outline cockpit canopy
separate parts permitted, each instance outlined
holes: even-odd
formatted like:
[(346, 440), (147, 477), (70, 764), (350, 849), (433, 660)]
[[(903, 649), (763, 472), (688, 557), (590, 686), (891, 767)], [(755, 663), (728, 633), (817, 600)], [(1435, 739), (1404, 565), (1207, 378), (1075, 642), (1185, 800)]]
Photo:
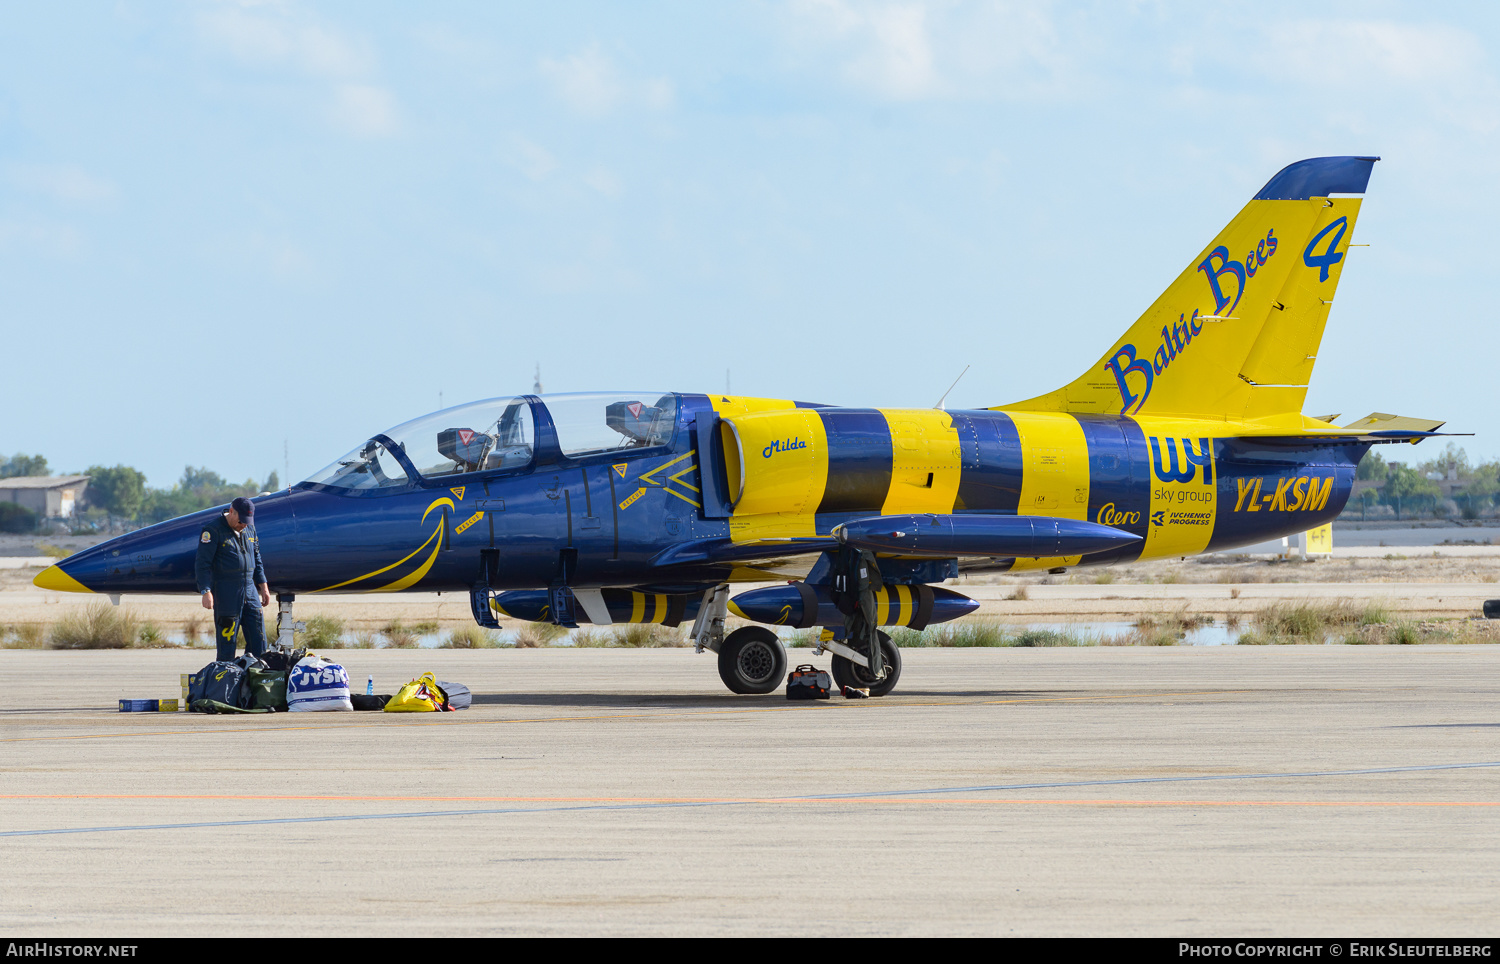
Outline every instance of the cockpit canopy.
[[(372, 438), (308, 479), (309, 483), (350, 490), (386, 489), (413, 484), (406, 462), (424, 481), (477, 472), (520, 469), (533, 462), (536, 441), (534, 404), (524, 396), (483, 400), (447, 409), (401, 424)], [(540, 396), (537, 403), (555, 428), (561, 454), (571, 459), (665, 445), (671, 440), (677, 417), (676, 395), (649, 393), (618, 394), (581, 393)]]

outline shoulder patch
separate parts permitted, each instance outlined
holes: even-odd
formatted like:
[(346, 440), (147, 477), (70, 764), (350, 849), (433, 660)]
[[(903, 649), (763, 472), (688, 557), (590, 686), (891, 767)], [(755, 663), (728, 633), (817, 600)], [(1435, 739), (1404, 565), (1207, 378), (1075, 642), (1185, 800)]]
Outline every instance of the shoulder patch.
[(201, 532), (200, 541), (203, 543), (210, 543), (213, 539), (212, 534), (206, 529)]

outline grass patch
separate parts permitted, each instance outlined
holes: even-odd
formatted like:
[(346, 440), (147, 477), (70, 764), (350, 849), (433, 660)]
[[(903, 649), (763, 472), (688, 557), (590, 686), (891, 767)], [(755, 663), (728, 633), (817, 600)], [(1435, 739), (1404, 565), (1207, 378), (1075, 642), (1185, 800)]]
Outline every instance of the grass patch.
[(418, 636), (417, 630), (413, 627), (406, 626), (398, 620), (392, 620), (381, 629), (381, 633), (393, 648), (415, 648)]
[(1389, 621), (1389, 612), (1377, 603), (1358, 605), (1346, 600), (1328, 604), (1301, 603), (1297, 604), (1277, 603), (1262, 610), (1251, 617), (1253, 629), (1238, 638), (1241, 645), (1317, 644), (1326, 642), (1332, 634), (1362, 627), (1382, 626)]
[(519, 648), (539, 648), (551, 645), (568, 632), (566, 628), (551, 623), (541, 622), (527, 622), (517, 632), (514, 645)]
[(123, 649), (135, 644), (140, 624), (130, 610), (104, 602), (85, 607), (80, 607), (66, 614), (52, 627), (47, 644), (53, 649)]
[(440, 648), (466, 649), (497, 648), (500, 644), (498, 634), (488, 629), (475, 625), (458, 628), (452, 631), (447, 636), (440, 644)]
[(1096, 574), (1093, 579), (1093, 583), (1097, 585), (1109, 585), (1114, 583), (1116, 578), (1114, 573), (1108, 570), (1104, 570)]
[(45, 645), (46, 635), (41, 624), (33, 623), (22, 623), (0, 628), (0, 647), (14, 649), (40, 649)]
[(579, 629), (572, 632), (570, 638), (571, 644), (576, 648), (604, 648), (610, 645), (611, 634), (603, 631), (592, 629)]
[(1065, 631), (1045, 629), (1025, 629), (1013, 632), (1001, 624), (976, 620), (961, 620), (918, 631), (907, 628), (896, 628), (888, 630), (893, 642), (901, 648), (978, 648), (1071, 646), (1092, 645), (1093, 641)]
[(668, 627), (658, 624), (626, 624), (613, 630), (612, 635), (614, 637), (612, 645), (629, 648), (674, 648), (688, 645), (680, 627)]
[[(821, 629), (815, 628), (813, 629), (795, 631), (785, 638), (784, 642), (787, 647), (793, 649), (814, 648), (820, 636)], [(896, 635), (892, 633), (893, 639)], [(909, 629), (904, 632), (911, 632)]]
[(325, 615), (314, 615), (304, 621), (305, 629), (294, 635), (295, 646), (308, 649), (335, 649), (344, 648), (343, 636), (344, 630), (344, 621), (336, 617)]
[(65, 558), (71, 554), (67, 549), (49, 542), (37, 541), (35, 545), (36, 550), (40, 552), (45, 556), (56, 559)]

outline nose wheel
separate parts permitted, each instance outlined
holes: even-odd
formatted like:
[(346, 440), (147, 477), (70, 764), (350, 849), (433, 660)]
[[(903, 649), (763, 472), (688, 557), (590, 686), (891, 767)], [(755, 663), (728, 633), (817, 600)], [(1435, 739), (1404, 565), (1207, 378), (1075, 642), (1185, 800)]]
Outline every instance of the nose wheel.
[(752, 626), (738, 629), (725, 638), (718, 651), (718, 669), (722, 680), (731, 691), (738, 694), (765, 694), (773, 692), (782, 683), (787, 671), (787, 660), (785, 648), (775, 633), (765, 628)]
[[(872, 697), (884, 696), (891, 692), (899, 679), (902, 668), (900, 650), (885, 632), (878, 633), (884, 663), (885, 677), (877, 681), (868, 668), (836, 654), (832, 660), (831, 670), (834, 681), (839, 687), (850, 686), (858, 688), (868, 688)], [(863, 645), (850, 647), (865, 656)]]

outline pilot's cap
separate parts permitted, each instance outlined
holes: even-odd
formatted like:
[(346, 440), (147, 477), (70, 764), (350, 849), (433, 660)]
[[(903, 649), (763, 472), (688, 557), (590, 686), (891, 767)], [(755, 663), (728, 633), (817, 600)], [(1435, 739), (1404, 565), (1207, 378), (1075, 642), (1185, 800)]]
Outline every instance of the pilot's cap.
[(231, 507), (237, 514), (240, 520), (248, 523), (253, 521), (254, 511), (254, 505), (248, 498), (242, 497), (237, 497), (231, 503)]

